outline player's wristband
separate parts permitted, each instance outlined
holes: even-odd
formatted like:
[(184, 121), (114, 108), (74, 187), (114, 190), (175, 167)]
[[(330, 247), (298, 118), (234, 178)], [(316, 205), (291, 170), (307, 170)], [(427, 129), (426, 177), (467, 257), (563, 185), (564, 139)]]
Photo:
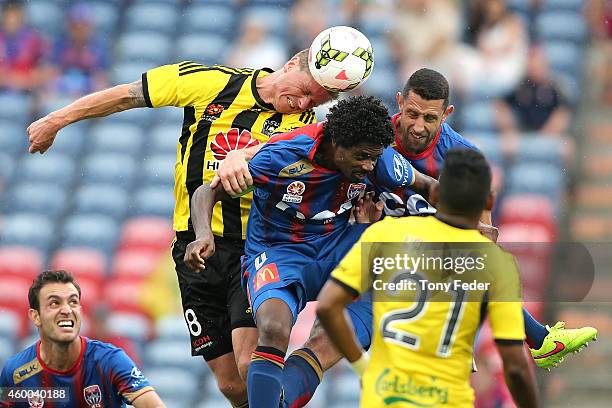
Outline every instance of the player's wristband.
[(368, 354), (367, 353), (362, 351), (362, 355), (359, 359), (355, 361), (350, 363), (353, 369), (358, 375), (361, 379), (369, 363), (370, 358)]

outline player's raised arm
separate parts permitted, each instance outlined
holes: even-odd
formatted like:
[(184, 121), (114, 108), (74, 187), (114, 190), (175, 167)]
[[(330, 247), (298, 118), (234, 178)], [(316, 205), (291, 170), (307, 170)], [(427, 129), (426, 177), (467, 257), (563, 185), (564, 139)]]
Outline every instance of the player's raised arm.
[(497, 347), (503, 361), (503, 365), (506, 383), (512, 395), (515, 402), (519, 408), (533, 408), (538, 407), (538, 393), (535, 378), (530, 366), (529, 361), (522, 342), (507, 343), (496, 341)]
[(58, 131), (72, 123), (89, 118), (101, 117), (133, 108), (146, 106), (142, 82), (141, 80), (128, 84), (124, 84), (90, 94), (80, 98), (68, 105), (62, 108), (50, 113), (34, 122), (27, 129), (30, 144), (29, 152), (34, 153), (38, 152), (42, 154), (52, 145)]
[(205, 268), (205, 260), (214, 254), (215, 250), (214, 238), (211, 228), (211, 221), (213, 209), (215, 203), (229, 196), (221, 185), (213, 188), (208, 184), (203, 184), (197, 188), (192, 197), (191, 204), (191, 217), (196, 238), (195, 240), (187, 245), (184, 261), (191, 269), (197, 270), (201, 270)]

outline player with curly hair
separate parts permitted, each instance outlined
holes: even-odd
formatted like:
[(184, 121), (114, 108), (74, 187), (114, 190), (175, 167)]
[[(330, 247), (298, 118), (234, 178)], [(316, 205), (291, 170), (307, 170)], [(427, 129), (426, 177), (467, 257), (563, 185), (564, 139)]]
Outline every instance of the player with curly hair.
[[(248, 168), (253, 178), (255, 189), (248, 225), (242, 280), (258, 326), (258, 345), (253, 354), (247, 377), (249, 404), (255, 407), (278, 407), (286, 352), (292, 327), (299, 313), (309, 301), (314, 300), (334, 267), (369, 224), (349, 224), (351, 211), (369, 182), (427, 190), (434, 180), (413, 170), (409, 163), (388, 146), (393, 140), (393, 131), (387, 109), (376, 98), (360, 96), (341, 101), (330, 111), (327, 121), (273, 137), (249, 162)], [(214, 242), (210, 227), (211, 212), (215, 202), (226, 194), (221, 185), (213, 189), (208, 185), (203, 185), (193, 194), (192, 211), (196, 240), (187, 247), (185, 262), (195, 269), (204, 268), (206, 259), (214, 253)], [(349, 310), (357, 335), (364, 347), (370, 346), (371, 307), (368, 302), (352, 304)]]

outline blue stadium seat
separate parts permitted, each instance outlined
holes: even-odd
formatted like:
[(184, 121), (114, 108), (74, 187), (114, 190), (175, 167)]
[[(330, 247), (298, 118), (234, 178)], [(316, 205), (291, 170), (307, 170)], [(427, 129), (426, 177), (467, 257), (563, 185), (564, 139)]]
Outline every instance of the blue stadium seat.
[(535, 133), (536, 134), (526, 134), (521, 140), (519, 148), (515, 158), (517, 163), (546, 163), (554, 165), (561, 168), (563, 164), (563, 148), (561, 139)]
[(378, 37), (369, 37), (372, 47), (375, 59), (375, 70), (380, 68), (381, 66), (385, 66), (392, 67), (394, 63), (393, 60), (393, 53), (387, 41), (384, 37), (380, 36)]
[(31, 182), (25, 182), (17, 184), (12, 191), (8, 193), (10, 200), (10, 204), (9, 209), (13, 212), (24, 212), (41, 213), (51, 217), (59, 217), (63, 212), (66, 205), (67, 193), (65, 189), (57, 185), (33, 181)]
[(557, 73), (555, 77), (563, 94), (571, 104), (576, 104), (579, 100), (582, 93), (580, 79), (570, 74), (566, 73)]
[(344, 406), (357, 406), (359, 401), (360, 391), (359, 379), (348, 369), (338, 370), (338, 371), (334, 379), (334, 386), (332, 387), (333, 393), (330, 399), (338, 403), (344, 404)]
[(555, 40), (563, 40), (572, 41), (578, 43), (583, 43), (587, 37), (587, 27), (585, 22), (583, 16), (578, 13), (570, 11), (551, 11), (542, 13), (537, 17), (536, 24), (536, 31), (539, 38), (544, 41)]
[[(148, 343), (145, 352), (145, 360), (148, 367), (174, 367), (188, 370), (194, 374), (204, 372), (204, 366), (200, 360), (192, 357), (189, 348), (184, 346), (188, 343), (182, 340), (172, 340), (160, 339)], [(183, 326), (182, 331), (185, 331)]]
[(507, 0), (506, 3), (508, 8), (513, 11), (525, 15), (523, 14), (528, 14), (532, 7), (532, 1), (530, 0)]
[(152, 120), (157, 116), (157, 111), (151, 108), (145, 107), (140, 108), (135, 108), (116, 113), (103, 119), (102, 123), (106, 125), (109, 124), (127, 124), (131, 126), (137, 126), (142, 129), (147, 128)]
[(108, 253), (113, 250), (118, 237), (119, 229), (117, 222), (114, 218), (108, 216), (98, 215), (74, 215), (67, 218), (63, 226), (62, 237), (63, 238), (62, 247), (84, 247), (95, 248)]
[[(149, 150), (153, 153), (168, 154), (172, 153), (176, 155), (176, 152), (181, 131), (181, 123), (171, 124), (166, 125), (154, 126), (151, 133), (148, 141), (149, 145)], [(173, 111), (178, 111), (182, 116), (181, 110), (177, 109), (173, 109)]]
[(185, 341), (189, 341), (189, 334), (182, 315), (168, 315), (157, 320), (155, 330), (159, 340)]
[(133, 5), (126, 10), (126, 25), (131, 30), (154, 31), (169, 34), (173, 34), (176, 29), (178, 17), (177, 7), (172, 4), (167, 4), (152, 2), (141, 2)]
[(0, 129), (3, 129), (0, 133), (0, 152), (13, 155), (14, 156), (27, 152), (28, 144), (28, 138), (27, 133), (23, 127), (7, 119), (2, 119), (0, 122)]
[(97, 33), (111, 34), (116, 27), (119, 19), (119, 7), (111, 2), (105, 1), (95, 1), (93, 2), (88, 2), (87, 7), (91, 9), (91, 13), (94, 20)]
[(74, 197), (75, 203), (75, 214), (99, 214), (112, 217), (117, 220), (122, 219), (129, 206), (129, 201), (127, 192), (123, 189), (114, 185), (104, 184), (84, 184), (76, 192)]
[(231, 46), (227, 39), (223, 36), (212, 34), (189, 34), (178, 38), (176, 44), (177, 60), (189, 60), (211, 65), (221, 63), (224, 59), (224, 55)]
[(171, 185), (166, 187), (146, 187), (141, 189), (136, 192), (132, 200), (134, 206), (132, 209), (132, 215), (151, 215), (169, 218), (173, 215), (174, 202)]
[(93, 183), (105, 183), (119, 185), (126, 187), (130, 186), (134, 178), (137, 168), (135, 160), (132, 156), (126, 154), (112, 153), (106, 153), (104, 154), (93, 154), (86, 157), (84, 165), (84, 177), (86, 182)]
[(512, 166), (507, 173), (506, 191), (508, 194), (525, 193), (534, 193), (547, 195), (555, 202), (560, 201), (566, 182), (566, 176), (562, 169), (557, 166), (551, 164), (531, 163), (523, 163)]
[(379, 67), (375, 67), (369, 79), (362, 85), (363, 92), (376, 96), (384, 100), (388, 100), (395, 96), (394, 95), (397, 84), (395, 71), (389, 69), (385, 70)]
[(250, 5), (242, 12), (242, 21), (247, 21), (251, 19), (265, 21), (269, 33), (275, 35), (286, 38), (288, 34), (288, 27), (289, 15), (288, 10), (280, 7), (261, 5)]
[(499, 138), (495, 137), (477, 137), (471, 136), (467, 139), (476, 145), (491, 163), (502, 164), (503, 160), (503, 155), (501, 149), (501, 144)]
[(381, 37), (385, 35), (389, 32), (390, 24), (388, 16), (386, 13), (362, 13), (359, 18), (357, 25), (362, 33), (370, 39), (373, 37)]
[(0, 119), (5, 119), (10, 121), (15, 124), (20, 124), (24, 125), (30, 121), (33, 102), (32, 97), (26, 95), (6, 92), (0, 92)]
[(481, 102), (473, 102), (465, 105), (462, 109), (462, 122), (464, 125), (464, 129), (466, 132), (473, 131), (482, 131), (491, 132), (496, 130), (494, 107), (492, 103), (487, 101)]
[(13, 356), (16, 352), (14, 345), (14, 341), (8, 338), (0, 336), (0, 367), (4, 367), (4, 365), (9, 358)]
[[(110, 74), (112, 84), (128, 84), (136, 81), (141, 80), (143, 73), (150, 69), (155, 67), (157, 64), (147, 61), (132, 61), (128, 55), (125, 61), (120, 61), (112, 66), (113, 68)], [(113, 116), (122, 114), (114, 114)], [(129, 110), (124, 112), (131, 112)]]
[(144, 184), (150, 186), (162, 186), (169, 187), (174, 184), (174, 169), (176, 162), (176, 154), (174, 153), (164, 155), (160, 154), (149, 156), (144, 159), (140, 173), (144, 173)]
[(183, 21), (180, 22), (183, 28), (183, 33), (187, 34), (196, 33), (212, 33), (229, 37), (233, 36), (238, 29), (236, 19), (236, 13), (234, 8), (224, 3), (210, 4), (207, 0), (205, 4), (195, 4), (185, 9)]
[(15, 245), (30, 246), (45, 252), (49, 249), (55, 237), (55, 227), (52, 219), (40, 213), (16, 213), (4, 217), (1, 235), (1, 241), (3, 245)]
[(16, 162), (11, 155), (4, 153), (0, 151), (0, 196), (3, 191), (7, 189), (12, 180), (15, 168), (15, 164)]
[(565, 41), (550, 41), (544, 43), (543, 46), (544, 52), (549, 65), (553, 72), (561, 72), (573, 76), (579, 76), (583, 62), (583, 55), (581, 48), (577, 45), (571, 42)]
[(144, 140), (144, 135), (140, 126), (123, 123), (101, 122), (90, 129), (91, 142), (89, 146), (90, 151), (98, 153), (123, 153), (136, 156), (141, 153)]
[(89, 143), (88, 130), (88, 125), (84, 123), (75, 123), (77, 124), (72, 124), (64, 128), (59, 131), (50, 151), (67, 155), (77, 159), (78, 155), (82, 153), (84, 144)]
[(157, 392), (164, 401), (167, 398), (180, 402), (184, 406), (192, 406), (193, 400), (197, 397), (198, 391), (198, 384), (197, 379), (190, 371), (177, 368), (154, 368), (146, 370), (146, 375), (152, 384), (155, 384), (155, 388)]
[[(167, 36), (154, 31), (137, 31), (124, 34), (118, 40), (116, 48), (118, 57), (125, 61), (129, 60), (134, 61), (151, 63), (157, 65), (161, 65), (171, 61), (173, 53), (173, 46)], [(140, 79), (140, 76), (135, 79), (134, 80)]]
[(586, 1), (582, 0), (544, 0), (542, 5), (543, 10), (567, 10), (577, 12), (582, 12), (585, 6)]
[(155, 113), (153, 120), (154, 127), (152, 131), (154, 132), (159, 127), (164, 127), (166, 126), (175, 128), (174, 135), (175, 142), (179, 137), (184, 116), (184, 109), (173, 107), (164, 107), (162, 108), (156, 108)]
[(20, 164), (20, 169), (18, 173), (22, 180), (38, 181), (63, 186), (68, 186), (74, 178), (75, 170), (75, 165), (69, 156), (59, 153), (54, 152), (51, 150), (43, 155), (26, 156), (22, 157)]
[(140, 314), (128, 312), (114, 312), (108, 317), (108, 326), (113, 334), (126, 337), (140, 344), (142, 344), (149, 339), (151, 329), (149, 320)]
[(41, 117), (51, 112), (59, 109), (73, 102), (76, 98), (71, 96), (55, 95), (50, 95), (44, 98), (41, 102), (40, 113)]
[[(0, 309), (0, 337), (8, 340), (11, 342), (15, 342), (18, 338), (21, 321), (20, 317), (14, 312), (10, 310)], [(0, 350), (2, 350), (1, 346)]]
[(61, 7), (58, 5), (48, 1), (42, 0), (38, 1), (34, 0), (26, 3), (26, 7), (27, 21), (30, 23), (42, 33), (52, 37), (58, 34), (62, 30), (65, 19)]

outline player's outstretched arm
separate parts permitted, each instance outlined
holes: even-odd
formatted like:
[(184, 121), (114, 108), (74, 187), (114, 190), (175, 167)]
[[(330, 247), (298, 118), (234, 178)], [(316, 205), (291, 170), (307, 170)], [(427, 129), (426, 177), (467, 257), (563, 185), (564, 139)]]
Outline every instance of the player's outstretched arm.
[(166, 408), (165, 404), (163, 403), (161, 399), (155, 391), (150, 391), (143, 394), (138, 397), (132, 402), (132, 406), (136, 408)]
[(214, 204), (224, 198), (229, 197), (221, 186), (213, 188), (208, 184), (204, 184), (197, 188), (192, 197), (191, 204), (191, 217), (196, 237), (196, 240), (187, 245), (184, 261), (191, 269), (197, 270), (201, 270), (205, 268), (205, 260), (214, 254), (215, 248), (214, 239), (211, 228), (211, 220)]
[(321, 291), (317, 300), (317, 315), (321, 323), (335, 346), (341, 353), (349, 361), (356, 372), (361, 377), (368, 363), (368, 354), (359, 346), (347, 317), (345, 307), (354, 300), (354, 296), (338, 283), (331, 278), (326, 283)]
[(129, 84), (124, 84), (87, 95), (58, 110), (54, 111), (32, 123), (27, 129), (30, 144), (29, 153), (44, 153), (52, 144), (58, 131), (69, 124), (90, 118), (106, 116), (118, 112), (134, 108), (146, 106), (142, 83), (140, 80)]
[(226, 158), (222, 161), (212, 182), (210, 187), (215, 188), (220, 182), (227, 193), (231, 196), (237, 196), (249, 188), (253, 184), (253, 180), (248, 168), (247, 163), (265, 144), (259, 144), (245, 149), (232, 150), (227, 154)]
[(512, 395), (515, 402), (519, 408), (533, 408), (538, 407), (538, 394), (537, 387), (533, 371), (531, 369), (523, 344), (516, 343), (506, 344), (496, 342), (498, 349), (503, 361), (503, 365), (506, 383)]

